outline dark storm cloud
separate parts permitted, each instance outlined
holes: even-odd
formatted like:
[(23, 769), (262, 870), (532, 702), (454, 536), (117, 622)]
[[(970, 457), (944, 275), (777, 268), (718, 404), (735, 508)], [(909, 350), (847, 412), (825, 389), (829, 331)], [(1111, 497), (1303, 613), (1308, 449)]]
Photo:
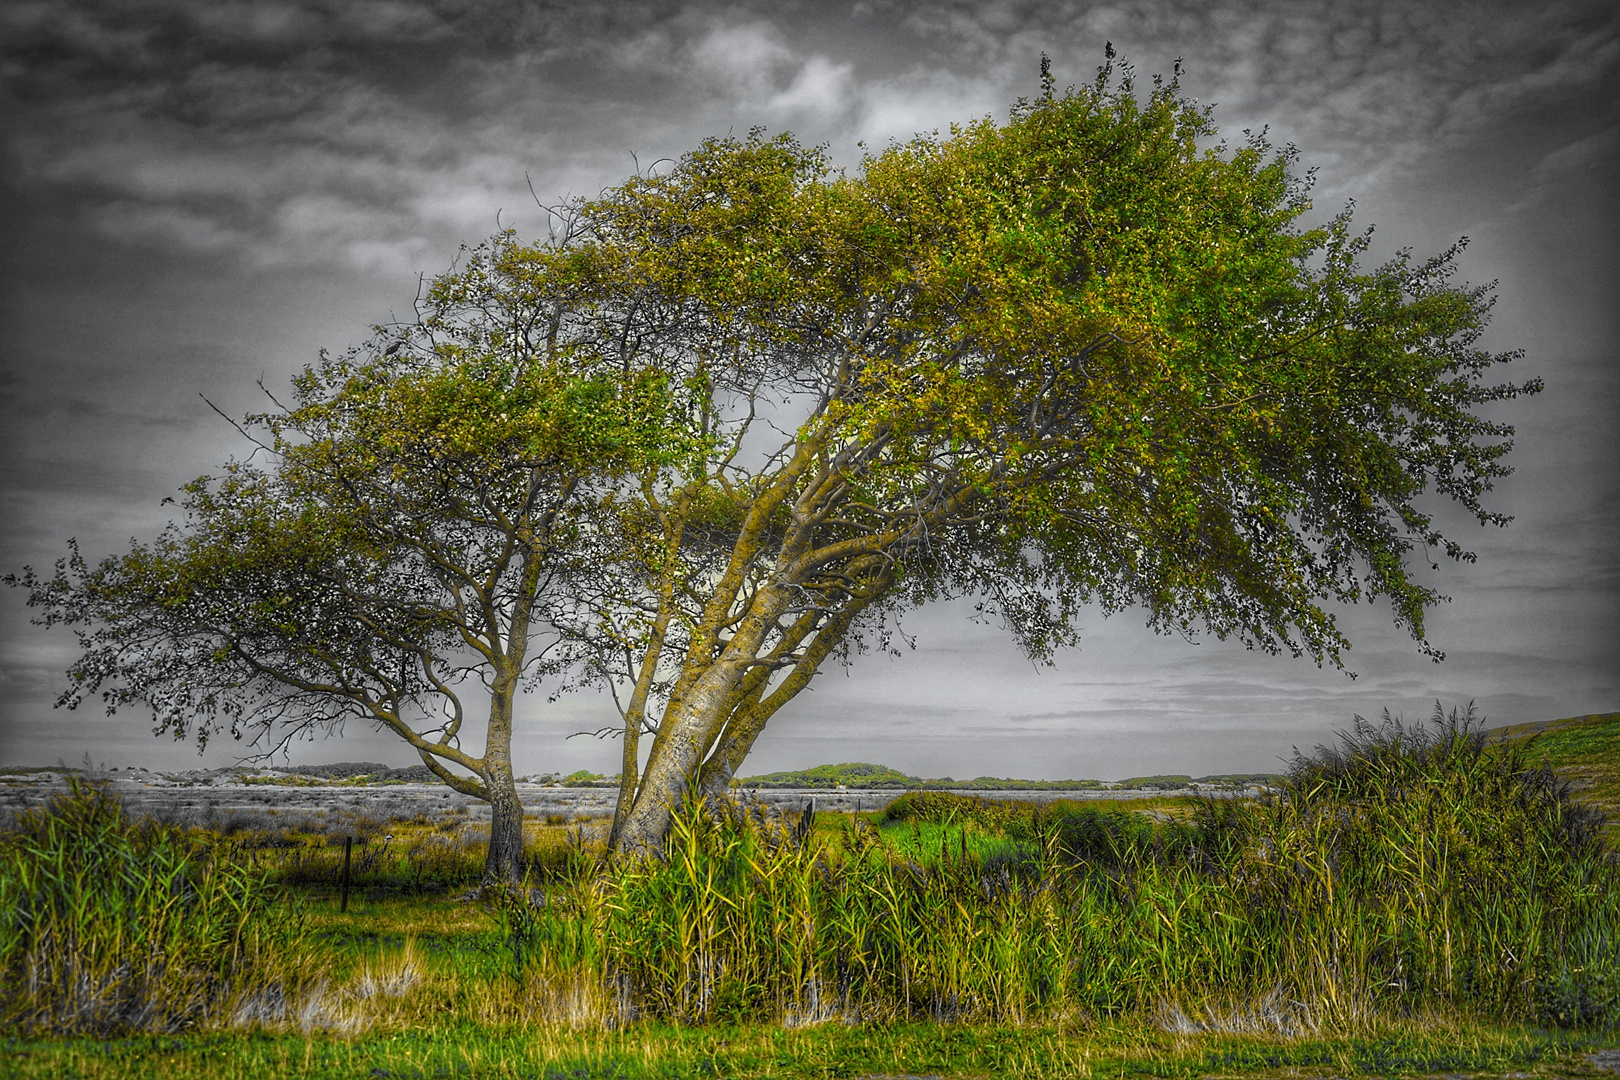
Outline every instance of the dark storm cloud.
[(631, 151), (666, 149), (647, 137), (672, 117), (727, 125), (738, 101), (763, 102), (783, 115), (830, 105), (849, 66), (794, 55), (777, 26), (742, 11), (627, 5), (261, 5), (162, 3), (142, 5), (23, 5), (6, 11), (6, 85), (23, 110), (10, 132), (11, 182), (27, 189), (49, 188), (70, 201), (99, 232), (132, 241), (162, 241), (211, 252), (236, 251), (248, 260), (421, 264), (433, 239), (493, 228), (495, 209), (527, 205), (526, 171), (546, 199), (593, 190), (631, 167)]
[[(683, 120), (801, 121), (848, 152), (856, 136), (878, 143), (933, 124), (1004, 109), (1012, 89), (1030, 88), (1034, 56), (1052, 50), (1067, 77), (1086, 78), (1102, 40), (1110, 37), (1157, 70), (1194, 44), (1197, 79), (1230, 122), (1268, 121), (1359, 173), (1472, 139), (1501, 117), (1580, 98), (1614, 72), (1616, 24), (1580, 7), (1502, 5), (1488, 13), (1458, 5), (1300, 3), (1231, 8), (1189, 3), (1134, 5), (977, 4), (777, 9), (769, 16), (738, 8), (667, 5), (168, 3), (13, 5), (6, 15), (6, 83), (25, 116), (10, 138), (14, 182), (64, 191), (101, 232), (132, 240), (159, 240), (256, 259), (421, 264), (438, 232), (488, 231), (495, 207), (523, 206), (522, 172), (539, 172), (547, 199), (612, 178), (601, 166), (627, 156), (679, 107)], [(1537, 166), (1552, 171), (1601, 151), (1603, 132), (1582, 133)], [(888, 40), (889, 57), (849, 45), (861, 31)]]
[(456, 11), (428, 4), (228, 5), (174, 3), (99, 7), (52, 4), (8, 9), (6, 84), (25, 112), (11, 139), (13, 182), (28, 188), (48, 186), (72, 199), (97, 230), (126, 240), (167, 242), (210, 251), (234, 251), (251, 261), (344, 259), (357, 265), (427, 256), (422, 226), (492, 228), (494, 209), (521, 193), (523, 158), (543, 151), (542, 124), (524, 138), (502, 121), (524, 121), (538, 91), (557, 105), (569, 83), (536, 75), (602, 43), (526, 5)]
[(1130, 57), (1145, 52), (1153, 61), (1184, 54), (1209, 98), (1229, 105), (1264, 100), (1288, 119), (1373, 154), (1434, 137), (1466, 139), (1504, 113), (1540, 101), (1576, 95), (1612, 76), (1617, 56), (1617, 19), (1609, 6), (1592, 2), (1528, 5), (1514, 1), (1462, 5), (1328, 0), (1265, 4), (1213, 4), (1185, 1), (1143, 4), (931, 3), (901, 14), (902, 22), (936, 45), (936, 57), (971, 55), (984, 66), (1023, 64), (1032, 49), (1052, 52), (1085, 78), (1103, 39), (1113, 40)]

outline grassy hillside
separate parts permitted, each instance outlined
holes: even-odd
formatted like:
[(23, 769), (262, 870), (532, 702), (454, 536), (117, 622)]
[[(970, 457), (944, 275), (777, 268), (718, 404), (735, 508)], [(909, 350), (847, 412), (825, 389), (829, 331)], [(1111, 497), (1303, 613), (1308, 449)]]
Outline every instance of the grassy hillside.
[(1620, 713), (1610, 713), (1507, 726), (1495, 731), (1510, 738), (1533, 740), (1532, 747), (1538, 758), (1544, 757), (1558, 776), (1571, 782), (1579, 798), (1604, 811), (1613, 826), (1620, 823)]

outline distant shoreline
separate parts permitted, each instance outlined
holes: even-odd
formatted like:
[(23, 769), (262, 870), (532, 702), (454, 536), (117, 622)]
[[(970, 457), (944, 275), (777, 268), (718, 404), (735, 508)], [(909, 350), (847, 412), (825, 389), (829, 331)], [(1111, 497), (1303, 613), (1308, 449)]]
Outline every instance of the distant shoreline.
[[(388, 782), (374, 784), (342, 782), (289, 785), (245, 782), (224, 776), (202, 777), (199, 769), (193, 779), (181, 779), (182, 774), (99, 774), (132, 815), (227, 831), (299, 823), (308, 828), (336, 827), (339, 821), (365, 819), (379, 823), (424, 814), (434, 818), (454, 817), (471, 822), (488, 821), (488, 804), (436, 783)], [(908, 791), (894, 788), (779, 788), (751, 786), (737, 789), (738, 794), (777, 809), (798, 812), (812, 805), (818, 813), (870, 813), (880, 811)], [(617, 797), (616, 786), (569, 787), (519, 782), (518, 791), (526, 819), (584, 821), (612, 816)], [(1011, 789), (952, 792), (970, 798), (1048, 803), (1064, 800), (1137, 800), (1185, 797), (1242, 798), (1261, 794), (1259, 787), (1236, 790), (1173, 788), (1102, 789), (1089, 788), (1037, 790)], [(0, 773), (0, 821), (40, 805), (66, 788), (70, 773), (57, 770)]]

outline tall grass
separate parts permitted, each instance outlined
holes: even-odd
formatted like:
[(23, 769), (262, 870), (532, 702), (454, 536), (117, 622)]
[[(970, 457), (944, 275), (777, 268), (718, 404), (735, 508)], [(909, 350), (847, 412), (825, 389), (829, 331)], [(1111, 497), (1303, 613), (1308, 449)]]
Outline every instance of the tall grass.
[(263, 874), (248, 866), (215, 857), (213, 851), (169, 827), (133, 823), (103, 787), (76, 780), (47, 806), (21, 815), (0, 841), (0, 1013), (7, 1027), (44, 1031), (178, 1030), (269, 989), (284, 996), (303, 977), (297, 913), (277, 906)]
[[(373, 897), (404, 894), (421, 896), (475, 888), (482, 878), (489, 835), (489, 825), (450, 817), (432, 824), (420, 811), (411, 818), (391, 821), (370, 816), (333, 822), (318, 831), (296, 825), (279, 828), (241, 828), (225, 835), (195, 827), (188, 834), (211, 841), (216, 855), (266, 871), (270, 880), (289, 889), (325, 891), (339, 887), (344, 878), (345, 838), (353, 838), (348, 874), (355, 892)], [(570, 829), (527, 822), (522, 864), (537, 877), (550, 876), (565, 860)]]
[(1359, 717), (1337, 746), (1296, 758), (1280, 794), (1259, 808), (1255, 844), (1238, 883), (1256, 908), (1274, 913), (1319, 912), (1326, 936), (1284, 938), (1295, 964), (1379, 998), (1395, 997), (1570, 1024), (1603, 1019), (1620, 1003), (1620, 874), (1600, 835), (1602, 817), (1570, 799), (1568, 787), (1534, 759), (1534, 744), (1492, 742), (1476, 724), (1472, 709), (1446, 716), (1437, 708), (1429, 724), (1409, 726), (1388, 716), (1376, 727)]
[(864, 821), (849, 819), (840, 846), (816, 842), (797, 823), (773, 819), (759, 807), (685, 808), (677, 817), (662, 858), (592, 865), (582, 859), (538, 911), (523, 899), (505, 909), (515, 957), (537, 1013), (581, 1023), (618, 1022), (642, 1015), (684, 1021), (771, 1019), (791, 1026), (836, 1017), (883, 1020), (924, 1017), (1020, 1022), (1140, 1012), (1181, 1030), (1356, 1031), (1386, 1018), (1443, 1013), (1577, 1025), (1614, 1020), (1620, 999), (1620, 877), (1591, 820), (1522, 748), (1487, 742), (1467, 712), (1421, 725), (1356, 723), (1336, 748), (1298, 757), (1278, 792), (1258, 804), (1204, 802), (1185, 824), (1078, 805), (1046, 813), (979, 812), (1027, 835), (1026, 858), (994, 858), (945, 827), (937, 855), (886, 841)]

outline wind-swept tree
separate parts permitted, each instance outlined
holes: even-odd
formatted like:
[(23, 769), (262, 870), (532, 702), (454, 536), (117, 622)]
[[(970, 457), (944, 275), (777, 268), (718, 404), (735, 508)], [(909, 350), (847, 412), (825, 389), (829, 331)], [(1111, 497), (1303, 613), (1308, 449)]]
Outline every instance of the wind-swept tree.
[[(1490, 367), (1513, 358), (1478, 349), (1491, 293), (1452, 283), (1459, 245), (1424, 261), (1404, 253), (1372, 271), (1357, 266), (1368, 239), (1352, 232), (1348, 210), (1321, 227), (1303, 227), (1311, 178), (1261, 136), (1205, 149), (1217, 133), (1208, 112), (1159, 79), (1144, 96), (1110, 64), (1091, 85), (1018, 103), (1005, 125), (985, 120), (868, 156), (853, 176), (786, 136), (711, 140), (661, 174), (638, 176), (581, 208), (600, 272), (626, 306), (628, 360), (704, 392), (702, 467), (645, 474), (633, 522), (646, 533), (648, 555), (625, 667), (624, 773), (616, 837), (629, 850), (656, 845), (682, 792), (723, 789), (763, 729), (831, 656), (887, 631), (887, 612), (948, 596), (972, 595), (1036, 658), (1073, 639), (1079, 610), (1139, 608), (1159, 632), (1217, 636), (1342, 667), (1345, 640), (1330, 605), (1385, 598), (1425, 653), (1424, 611), (1442, 598), (1410, 571), (1416, 554), (1474, 558), (1435, 526), (1425, 495), (1449, 496), (1483, 522), (1506, 523), (1480, 501), (1504, 467), (1512, 428), (1480, 417), (1477, 406), (1539, 388), (1484, 381)], [(639, 735), (655, 732), (646, 769), (637, 773)]]
[[(565, 237), (531, 248), (507, 242), (435, 288), (436, 313), (373, 354), (306, 373), (293, 408), (258, 419), (279, 464), (262, 472), (239, 465), (189, 489), (191, 524), (94, 570), (73, 559), (50, 581), (24, 577), (48, 622), (93, 624), (67, 700), (113, 681), (112, 701), (146, 700), (171, 731), (202, 717), (309, 725), (360, 716), (398, 731), (448, 782), (509, 804), (510, 697), (525, 675), (552, 661), (613, 685), (623, 710), (623, 776), (614, 840), (628, 851), (654, 848), (685, 792), (723, 790), (767, 724), (832, 657), (887, 642), (896, 612), (948, 596), (972, 596), (1036, 658), (1075, 640), (1078, 612), (1138, 607), (1157, 631), (1221, 637), (1338, 666), (1348, 645), (1330, 607), (1383, 597), (1425, 653), (1424, 612), (1442, 598), (1411, 572), (1414, 556), (1474, 557), (1434, 525), (1429, 498), (1450, 497), (1484, 523), (1507, 523), (1480, 501), (1505, 468), (1512, 428), (1479, 415), (1478, 406), (1539, 388), (1485, 380), (1513, 355), (1480, 350), (1491, 290), (1453, 284), (1459, 245), (1424, 261), (1406, 254), (1366, 271), (1348, 213), (1306, 229), (1310, 175), (1260, 137), (1206, 148), (1216, 128), (1172, 80), (1144, 94), (1109, 64), (1091, 85), (1018, 103), (1005, 125), (986, 120), (872, 154), (849, 176), (788, 136), (710, 140), (665, 171), (638, 176), (568, 210)], [(491, 689), (491, 750), (458, 758), (459, 682), (477, 671)], [(514, 865), (491, 844), (492, 873)], [(547, 627), (555, 652), (530, 645)]]
[[(82, 651), (59, 703), (72, 706), (99, 692), (110, 710), (139, 703), (151, 707), (156, 732), (206, 742), (224, 728), (270, 755), (299, 735), (361, 721), (395, 733), (450, 788), (489, 802), (493, 816), (485, 882), (516, 877), (521, 864), (522, 818), (511, 757), (515, 694), (573, 663), (580, 638), (564, 629), (603, 546), (592, 542), (590, 503), (612, 490), (622, 472), (669, 465), (683, 421), (658, 370), (624, 371), (617, 332), (570, 269), (571, 235), (544, 247), (522, 247), (503, 234), (431, 286), (415, 324), (387, 329), (366, 349), (307, 368), (295, 381), (290, 405), (248, 418), (243, 430), (269, 459), (262, 466), (236, 460), (184, 488), (185, 519), (152, 542), (92, 566), (74, 548), (48, 579), (29, 571), (9, 583), (26, 587), (43, 623), (78, 626)], [(463, 745), (464, 726), (488, 699), (483, 752)]]

